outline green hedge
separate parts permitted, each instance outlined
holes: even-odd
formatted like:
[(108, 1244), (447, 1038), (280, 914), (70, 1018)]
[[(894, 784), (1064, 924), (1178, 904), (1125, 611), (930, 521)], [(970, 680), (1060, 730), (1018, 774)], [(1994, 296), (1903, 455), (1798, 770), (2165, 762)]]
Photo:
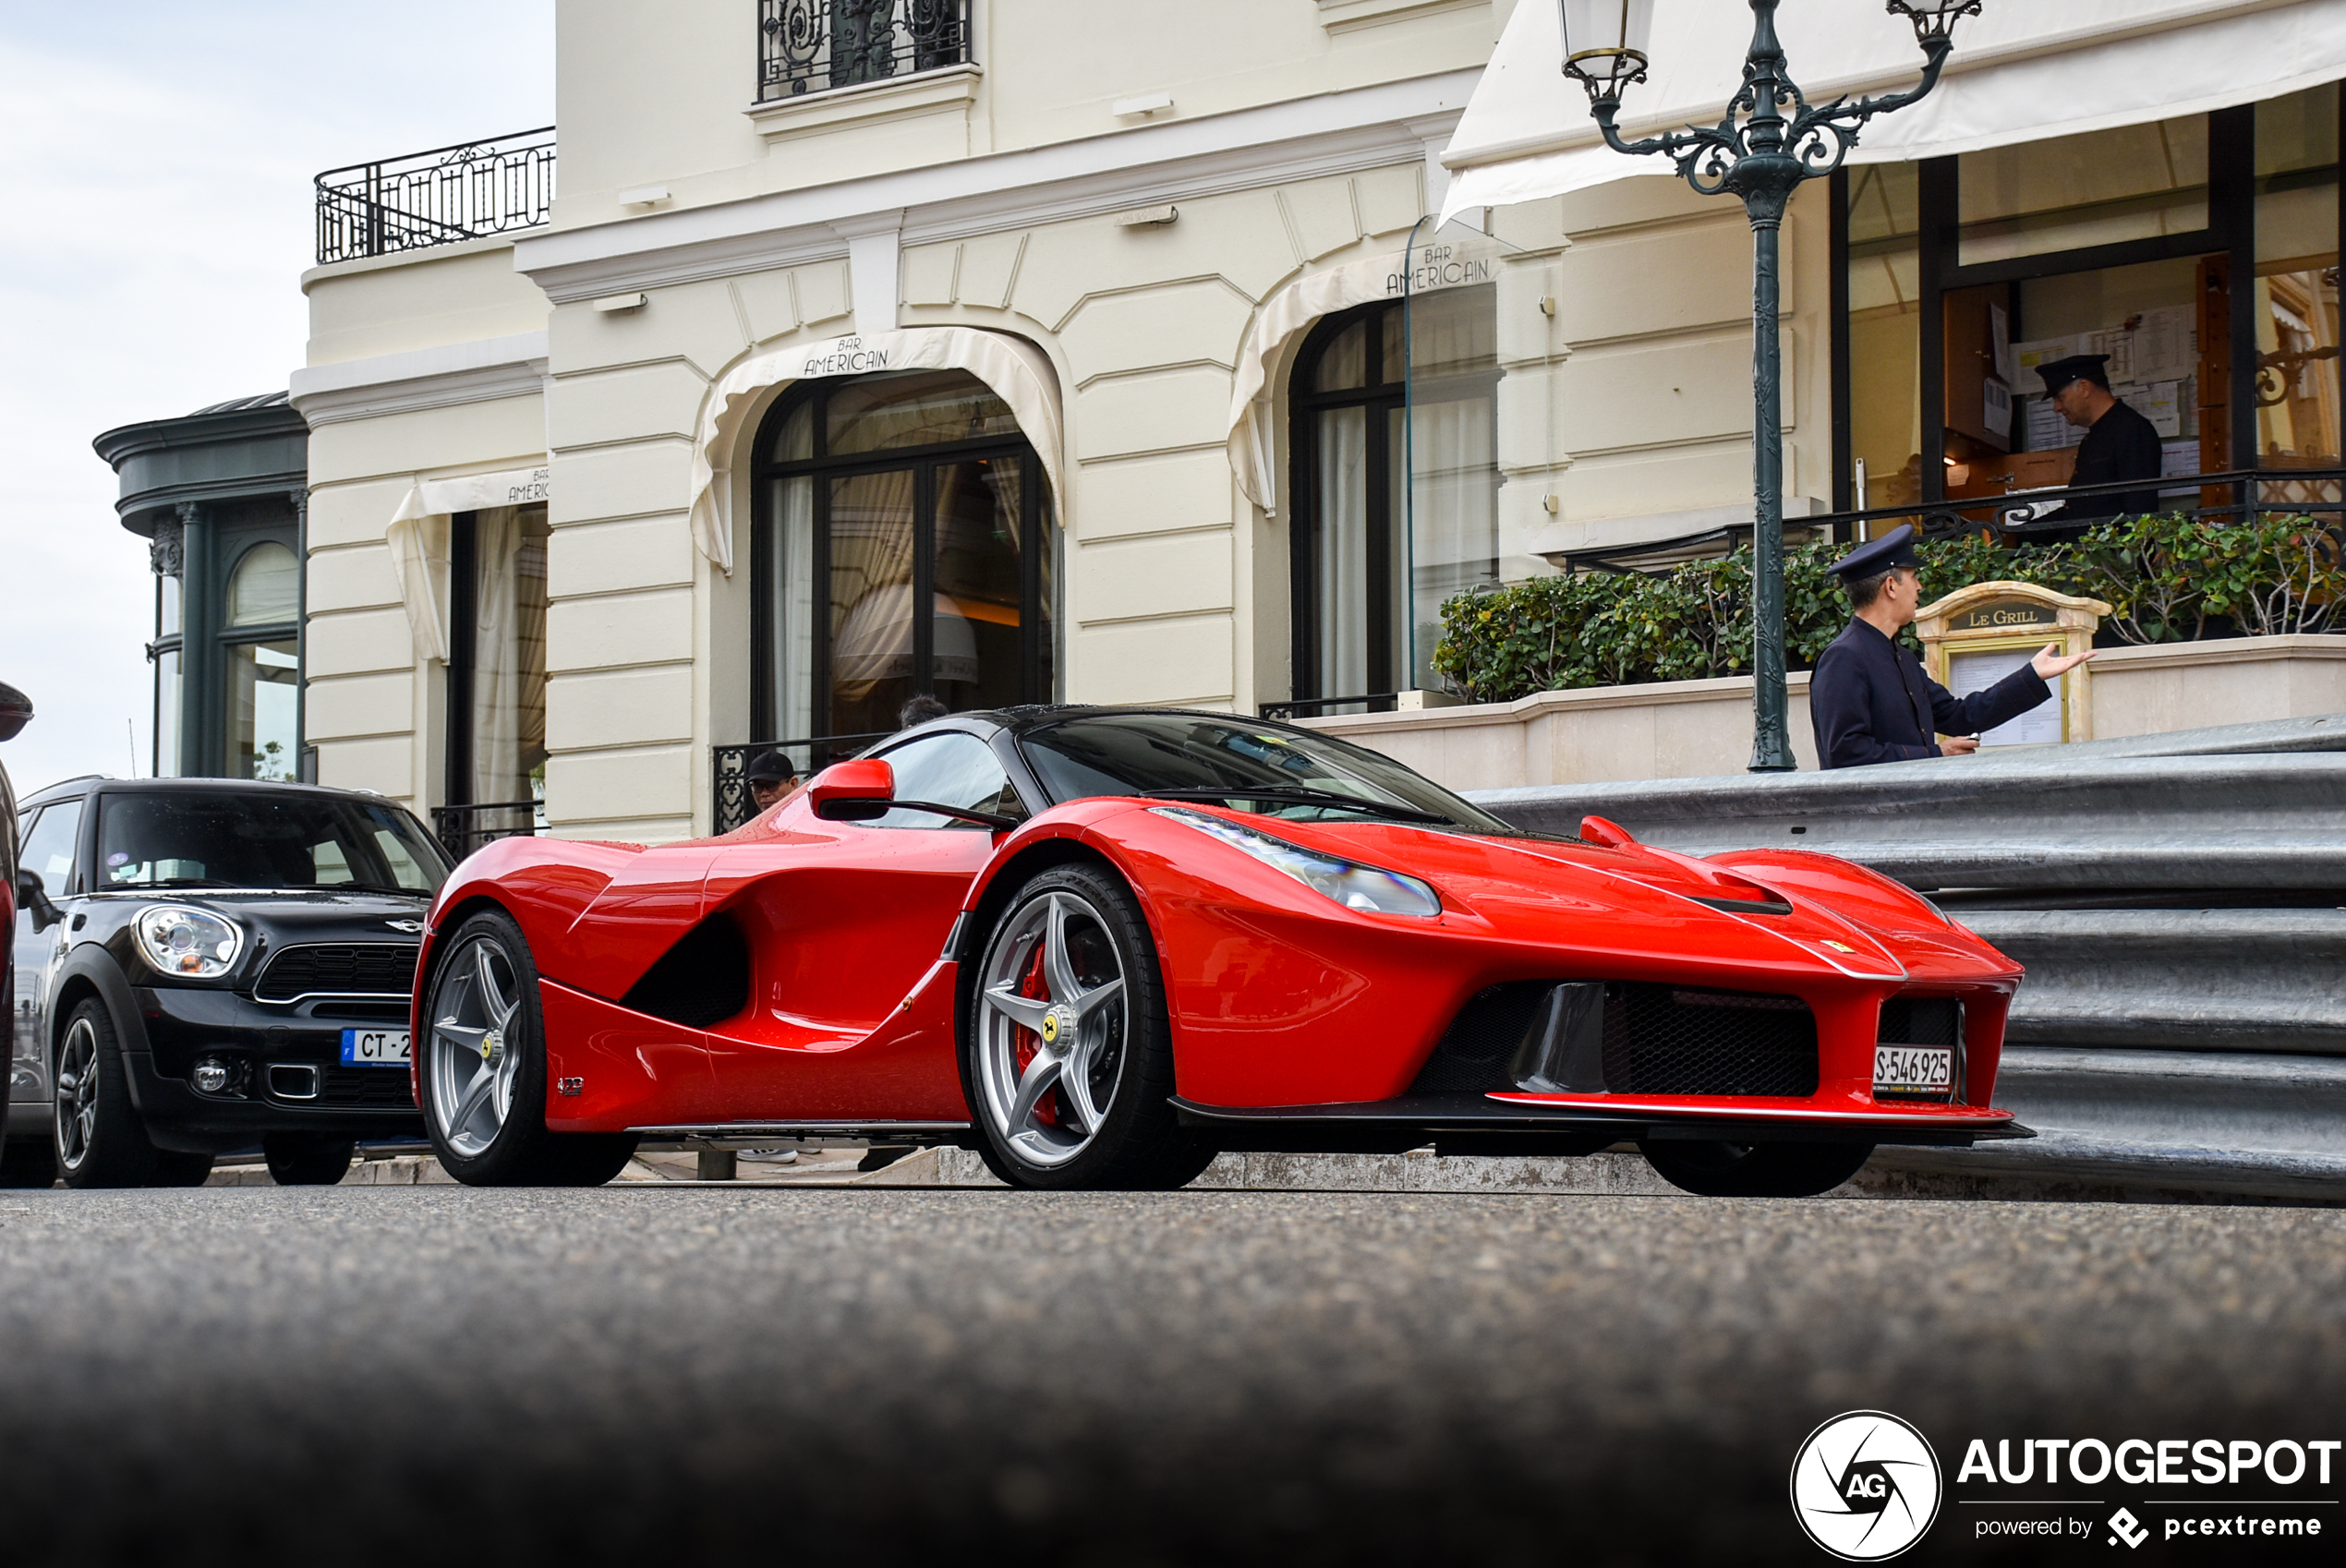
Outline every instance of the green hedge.
[[(2156, 515), (2096, 527), (2075, 544), (2013, 551), (1980, 535), (1919, 544), (1925, 603), (1976, 582), (2015, 579), (2110, 603), (2104, 629), (2123, 643), (2148, 644), (2229, 635), (2346, 630), (2346, 616), (2332, 617), (2346, 585), (2334, 526), (2303, 517), (2264, 516), (2242, 525)], [(1455, 692), (1475, 702), (1508, 701), (1540, 691), (1747, 674), (1751, 660), (1750, 556), (1747, 549), (1653, 575), (1590, 573), (1545, 577), (1455, 597), (1442, 607), (1444, 634), (1433, 661)], [(1826, 569), (1847, 547), (1816, 545), (1785, 551), (1786, 661), (1795, 669), (1808, 668), (1848, 622), (1847, 598)]]

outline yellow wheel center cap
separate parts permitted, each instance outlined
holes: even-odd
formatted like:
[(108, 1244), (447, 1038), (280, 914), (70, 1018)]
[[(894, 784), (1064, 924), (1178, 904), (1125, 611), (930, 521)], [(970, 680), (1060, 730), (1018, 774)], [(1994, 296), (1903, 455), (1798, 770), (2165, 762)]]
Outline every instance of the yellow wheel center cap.
[(1061, 1027), (1059, 1015), (1057, 1008), (1046, 1013), (1042, 1021), (1039, 1032), (1045, 1043), (1055, 1043), (1059, 1034)]
[(494, 1031), (484, 1032), (481, 1038), (479, 1048), (481, 1058), (486, 1062), (494, 1062), (501, 1054), (503, 1043), (501, 1034)]

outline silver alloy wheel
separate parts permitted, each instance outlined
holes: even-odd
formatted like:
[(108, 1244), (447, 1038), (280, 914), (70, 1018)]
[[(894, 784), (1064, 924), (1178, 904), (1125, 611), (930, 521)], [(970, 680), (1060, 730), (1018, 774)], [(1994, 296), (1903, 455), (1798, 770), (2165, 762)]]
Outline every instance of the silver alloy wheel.
[(515, 968), (502, 944), (487, 936), (474, 938), (452, 957), (434, 991), (436, 1018), (430, 1027), (429, 1047), (432, 1112), (437, 1130), (445, 1145), (459, 1157), (477, 1158), (491, 1146), (511, 1113), (521, 1055), (512, 1036), (521, 1001)]
[(98, 1043), (93, 1026), (87, 1018), (77, 1018), (70, 1025), (61, 1047), (55, 1080), (54, 1116), (60, 1164), (67, 1170), (78, 1169), (88, 1157), (93, 1141), (99, 1099)]
[(1079, 894), (1055, 887), (1021, 905), (995, 934), (980, 971), (977, 1075), (982, 1109), (995, 1132), (1024, 1160), (1037, 1166), (1063, 1165), (1093, 1142), (1110, 1106), (1128, 1055), (1126, 983), (1122, 959), (1101, 912)]

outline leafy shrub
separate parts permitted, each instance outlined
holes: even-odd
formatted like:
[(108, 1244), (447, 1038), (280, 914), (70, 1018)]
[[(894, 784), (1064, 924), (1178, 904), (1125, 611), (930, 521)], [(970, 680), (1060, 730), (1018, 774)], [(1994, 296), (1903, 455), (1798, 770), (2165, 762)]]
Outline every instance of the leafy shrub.
[[(2095, 527), (2074, 545), (2012, 551), (1979, 534), (1919, 544), (1925, 603), (1978, 581), (2015, 580), (2105, 600), (2113, 607), (2103, 626), (2120, 641), (2140, 644), (2190, 640), (2211, 635), (2346, 630), (2336, 608), (2346, 590), (2337, 536), (2311, 519), (2265, 514), (2240, 525), (2167, 516), (2129, 519)], [(1545, 577), (1457, 596), (1442, 606), (1445, 633), (1433, 662), (1455, 691), (1473, 701), (1508, 701), (1542, 691), (1747, 674), (1752, 656), (1751, 559), (1748, 548), (1652, 575), (1591, 573)], [(1846, 597), (1827, 569), (1846, 547), (1814, 545), (1785, 551), (1785, 657), (1790, 668), (1808, 669), (1848, 622)]]

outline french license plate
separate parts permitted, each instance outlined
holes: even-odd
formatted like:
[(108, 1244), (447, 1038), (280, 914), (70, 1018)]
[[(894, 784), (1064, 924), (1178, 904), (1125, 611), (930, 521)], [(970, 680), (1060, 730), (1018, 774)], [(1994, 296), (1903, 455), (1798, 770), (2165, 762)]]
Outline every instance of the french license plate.
[(342, 1031), (341, 1059), (345, 1065), (406, 1067), (410, 1062), (410, 1033), (405, 1030), (346, 1029)]
[(1878, 1043), (1873, 1070), (1873, 1095), (1878, 1099), (1911, 1099), (1945, 1101), (1952, 1098), (1953, 1052), (1951, 1048)]

